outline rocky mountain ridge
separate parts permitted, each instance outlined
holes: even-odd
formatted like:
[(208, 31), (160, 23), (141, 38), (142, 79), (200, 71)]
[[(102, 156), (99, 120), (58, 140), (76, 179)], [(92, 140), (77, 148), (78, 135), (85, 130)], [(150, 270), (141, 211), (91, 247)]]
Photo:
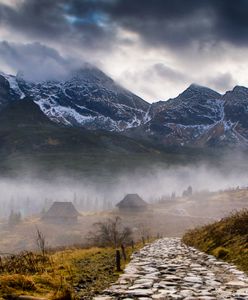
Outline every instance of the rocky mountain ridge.
[(160, 140), (164, 144), (176, 145), (211, 146), (237, 145), (248, 146), (247, 138), (248, 128), (247, 120), (248, 114), (248, 88), (236, 86), (233, 90), (221, 95), (210, 89), (196, 85), (192, 85), (177, 97), (160, 104), (160, 108), (151, 119), (144, 127), (143, 131), (147, 133), (148, 135)]
[(62, 80), (47, 81), (38, 83), (27, 81), (22, 76), (14, 76), (0, 73), (0, 109), (15, 101), (19, 101), (28, 98), (38, 105), (43, 113), (52, 121), (65, 126), (80, 127), (91, 130), (101, 130), (117, 132), (135, 138), (151, 140), (162, 145), (193, 146), (199, 147), (208, 146), (222, 146), (231, 145), (248, 146), (248, 88), (238, 86), (222, 95), (211, 89), (194, 84), (190, 86), (176, 98), (150, 104), (119, 85), (97, 68), (87, 65), (85, 67), (72, 73), (66, 78)]
[(137, 96), (115, 83), (112, 79), (96, 68), (86, 67), (70, 74), (65, 80), (59, 81), (47, 81), (39, 83), (29, 82), (17, 78), (17, 83), (23, 93), (33, 99), (35, 103), (39, 105), (40, 109), (54, 122), (70, 126), (82, 127), (93, 130), (100, 129), (111, 131), (121, 131), (134, 126), (139, 126), (144, 120), (149, 104)]

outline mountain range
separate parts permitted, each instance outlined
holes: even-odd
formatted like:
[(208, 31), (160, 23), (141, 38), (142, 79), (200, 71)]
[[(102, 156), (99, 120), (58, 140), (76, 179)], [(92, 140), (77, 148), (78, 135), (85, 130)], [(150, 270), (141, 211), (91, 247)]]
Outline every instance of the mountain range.
[[(84, 67), (69, 74), (64, 79), (40, 82), (30, 82), (20, 75), (16, 76), (0, 73), (0, 115), (10, 106), (14, 104), (21, 106), (25, 101), (25, 106), (36, 106), (51, 124), (56, 124), (64, 128), (83, 129), (93, 135), (95, 131), (101, 131), (115, 133), (133, 141), (145, 141), (152, 145), (186, 147), (214, 147), (239, 146), (244, 147), (248, 146), (248, 88), (238, 86), (222, 95), (212, 89), (193, 84), (175, 98), (150, 104), (118, 84), (100, 70), (90, 65), (85, 65)], [(19, 117), (25, 119), (25, 109)], [(33, 124), (38, 121), (34, 117)]]

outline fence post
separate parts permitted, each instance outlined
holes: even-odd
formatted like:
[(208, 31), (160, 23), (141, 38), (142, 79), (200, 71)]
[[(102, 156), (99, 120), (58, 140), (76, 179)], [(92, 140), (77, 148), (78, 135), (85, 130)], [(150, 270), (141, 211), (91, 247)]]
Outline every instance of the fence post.
[(1, 272), (4, 272), (4, 269), (2, 259), (0, 255), (0, 268)]
[(119, 273), (121, 270), (121, 259), (120, 250), (116, 250), (116, 268)]
[(131, 243), (132, 251), (134, 251), (134, 241), (132, 239)]
[(124, 259), (125, 262), (127, 258), (126, 257), (125, 246), (123, 244), (121, 245), (122, 255)]
[(145, 244), (145, 239), (143, 235), (142, 237), (142, 242), (144, 246)]

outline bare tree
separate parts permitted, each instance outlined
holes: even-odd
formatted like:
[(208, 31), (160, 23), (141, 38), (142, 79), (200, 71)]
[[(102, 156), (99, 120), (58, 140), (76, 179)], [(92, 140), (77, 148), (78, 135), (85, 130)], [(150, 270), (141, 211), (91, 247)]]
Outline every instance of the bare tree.
[(149, 240), (150, 235), (151, 237), (151, 232), (150, 227), (151, 229), (152, 225), (145, 221), (143, 222), (138, 224), (137, 226), (137, 230), (141, 240), (144, 242), (145, 239)]
[(46, 239), (44, 234), (40, 231), (38, 227), (36, 229), (36, 242), (38, 249), (41, 253), (43, 257), (45, 257), (46, 251)]
[(123, 243), (127, 243), (131, 242), (132, 230), (128, 227), (123, 225), (120, 217), (119, 216), (115, 217), (116, 218), (106, 220), (105, 222), (99, 222), (94, 224), (95, 229), (94, 231), (89, 233), (89, 237), (91, 241), (95, 244), (102, 246), (111, 246), (115, 248), (116, 248), (120, 247)]

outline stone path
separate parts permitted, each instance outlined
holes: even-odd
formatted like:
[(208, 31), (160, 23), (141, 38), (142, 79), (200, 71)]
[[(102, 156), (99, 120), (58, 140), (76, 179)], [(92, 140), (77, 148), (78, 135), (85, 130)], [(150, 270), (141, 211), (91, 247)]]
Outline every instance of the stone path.
[(104, 292), (102, 296), (95, 297), (94, 300), (108, 300), (121, 299), (125, 300), (138, 299), (142, 300), (157, 299), (161, 300), (166, 299), (209, 300), (214, 299), (234, 299), (239, 300), (248, 299), (248, 277), (242, 272), (238, 270), (234, 266), (218, 260), (211, 256), (201, 252), (193, 248), (185, 246), (178, 238), (164, 238), (146, 246), (140, 251), (134, 254), (131, 261), (117, 282)]

